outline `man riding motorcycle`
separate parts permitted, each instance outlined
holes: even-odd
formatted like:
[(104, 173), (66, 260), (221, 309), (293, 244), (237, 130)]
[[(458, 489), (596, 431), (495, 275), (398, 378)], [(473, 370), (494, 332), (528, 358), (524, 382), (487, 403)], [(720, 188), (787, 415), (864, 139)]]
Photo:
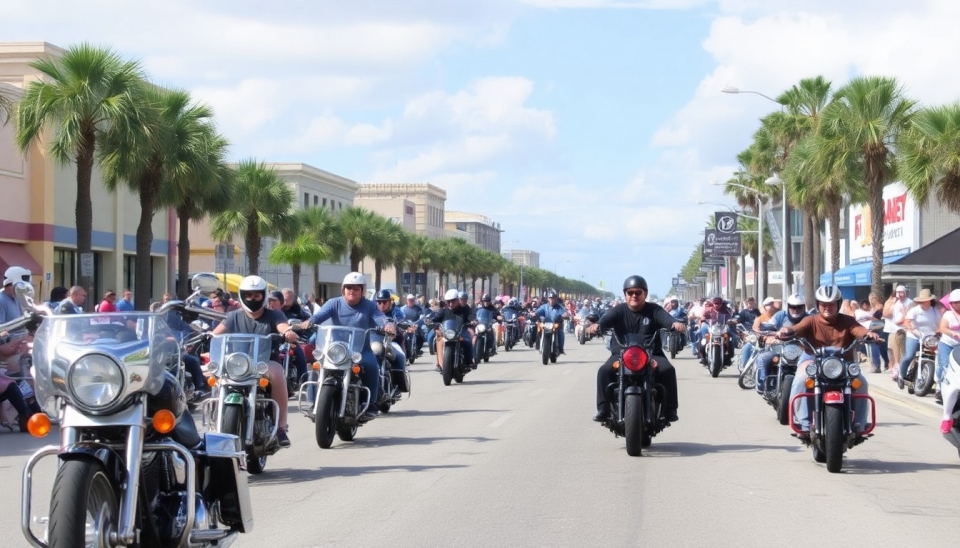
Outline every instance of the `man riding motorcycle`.
[[(787, 298), (787, 309), (776, 312), (769, 322), (761, 322), (759, 317), (754, 326), (754, 331), (760, 331), (760, 323), (770, 323), (776, 331), (786, 327), (793, 327), (807, 317), (805, 300), (802, 294), (793, 294)], [(769, 350), (770, 346), (778, 342), (775, 336), (766, 337), (767, 348), (758, 355), (756, 362), (757, 391), (763, 391), (764, 380), (772, 365), (775, 353)]]
[(427, 311), (426, 309), (417, 303), (413, 294), (406, 294), (406, 305), (400, 309), (406, 321), (416, 324), (416, 350), (417, 356), (412, 356), (415, 360), (422, 352), (422, 348), (425, 341), (425, 337), (420, 328), (422, 325), (422, 318)]
[[(725, 323), (733, 318), (734, 314), (733, 310), (726, 304), (722, 297), (717, 296), (705, 303), (701, 318), (698, 347), (700, 350), (700, 358), (702, 363), (706, 364), (706, 354), (702, 352), (703, 340), (709, 329), (710, 322), (719, 323)], [(731, 341), (737, 336), (735, 331), (731, 326), (727, 325), (726, 328)], [(724, 359), (724, 363), (728, 364), (732, 354), (732, 348), (727, 350)]]
[[(392, 370), (394, 374), (395, 383), (401, 392), (408, 392), (405, 382), (406, 363), (407, 359), (403, 347), (395, 339), (388, 337), (392, 349), (394, 354), (394, 358), (391, 362)], [(375, 300), (380, 311), (389, 318), (398, 321), (404, 321), (405, 317), (403, 313), (399, 308), (395, 306), (390, 290), (386, 289), (382, 289), (375, 295)]]
[[(760, 325), (764, 323), (769, 323), (772, 319), (776, 311), (774, 307), (774, 300), (771, 296), (763, 301), (764, 312), (758, 316), (754, 317), (752, 321), (744, 321), (744, 324), (750, 326), (753, 331), (760, 331)], [(753, 344), (747, 342), (743, 344), (741, 351), (741, 359), (743, 364), (748, 363), (752, 356), (754, 349)], [(740, 319), (745, 319), (742, 315)]]
[[(678, 421), (678, 404), (676, 371), (663, 352), (657, 333), (659, 329), (674, 329), (680, 332), (686, 332), (686, 323), (677, 321), (659, 305), (647, 302), (648, 288), (646, 280), (642, 276), (632, 275), (624, 281), (623, 288), (626, 304), (608, 309), (598, 322), (588, 327), (588, 333), (594, 334), (601, 330), (612, 329), (616, 336), (610, 338), (624, 340), (627, 334), (632, 333), (641, 334), (644, 338), (644, 347), (652, 348), (653, 364), (656, 381), (663, 386), (665, 391), (663, 404), (664, 414), (668, 422)], [(605, 389), (609, 384), (617, 382), (617, 375), (612, 366), (620, 357), (618, 345), (614, 343), (611, 349), (611, 357), (598, 369), (597, 384), (597, 404), (598, 412), (592, 420), (602, 422), (609, 418), (609, 407), (606, 403)]]
[[(377, 305), (364, 297), (366, 281), (364, 275), (358, 272), (351, 272), (346, 275), (342, 283), (342, 296), (327, 301), (310, 319), (311, 324), (318, 325), (329, 319), (333, 325), (367, 329), (382, 326), (387, 334), (392, 336), (395, 332), (393, 324)], [(372, 404), (378, 401), (379, 393), (379, 371), (376, 357), (371, 350), (369, 336), (363, 347), (360, 363), (361, 371), (360, 375), (362, 384), (370, 391), (370, 403), (361, 420), (368, 421), (374, 418), (379, 412), (378, 406)]]
[[(500, 311), (492, 304), (492, 300), (490, 294), (484, 294), (481, 299), (481, 306), (475, 310), (475, 315), (479, 315), (481, 309), (489, 312), (492, 321), (497, 321), (502, 319)], [(487, 347), (491, 356), (496, 354), (496, 347), (497, 347), (495, 334), (493, 328), (485, 333), (490, 343)], [(475, 337), (474, 340), (474, 346), (477, 347), (477, 342)]]
[[(429, 318), (430, 322), (439, 326), (446, 320), (460, 317), (464, 326), (470, 332), (460, 340), (464, 358), (470, 363), (472, 369), (478, 369), (474, 358), (472, 341), (473, 337), (473, 328), (468, 325), (476, 321), (476, 317), (469, 306), (463, 305), (456, 290), (451, 288), (443, 295), (448, 307), (440, 309)], [(443, 337), (437, 336), (436, 340), (438, 360), (442, 354), (445, 341)], [(437, 370), (442, 369), (438, 363)]]
[[(241, 309), (227, 313), (226, 318), (213, 329), (212, 334), (217, 335), (227, 333), (242, 333), (262, 335), (282, 334), (289, 343), (299, 340), (287, 322), (287, 318), (279, 310), (271, 310), (265, 307), (267, 296), (267, 282), (259, 276), (247, 276), (240, 282), (239, 291)], [(287, 435), (287, 418), (288, 396), (287, 385), (282, 366), (272, 359), (268, 364), (269, 369), (266, 375), (270, 382), (270, 396), (278, 405), (279, 409), (277, 439), (281, 447), (289, 447), (291, 443)]]
[[(566, 308), (559, 303), (558, 294), (554, 291), (550, 291), (547, 295), (547, 302), (538, 308), (535, 313), (546, 322), (557, 322), (561, 324), (568, 315)], [(564, 330), (560, 328), (557, 332), (557, 346), (560, 354), (564, 354)]]
[[(859, 338), (865, 337), (874, 341), (879, 340), (879, 336), (859, 324), (853, 317), (839, 313), (839, 305), (842, 298), (839, 288), (832, 285), (823, 285), (816, 290), (815, 295), (818, 314), (807, 317), (792, 327), (785, 327), (779, 330), (778, 338), (798, 337), (807, 340), (813, 347), (818, 349), (827, 347), (846, 348)], [(814, 357), (805, 352), (800, 358), (791, 391), (791, 402), (797, 394), (806, 392), (805, 384), (808, 377), (805, 367), (814, 361)], [(809, 436), (810, 423), (807, 397), (799, 401), (794, 417), (804, 435)], [(868, 427), (867, 403), (865, 398), (856, 398), (854, 405), (854, 424), (858, 424), (861, 432)], [(862, 374), (856, 375), (860, 382), (860, 387), (855, 389), (854, 393), (864, 394), (868, 392), (867, 379)], [(849, 355), (843, 358), (852, 361), (853, 356)]]

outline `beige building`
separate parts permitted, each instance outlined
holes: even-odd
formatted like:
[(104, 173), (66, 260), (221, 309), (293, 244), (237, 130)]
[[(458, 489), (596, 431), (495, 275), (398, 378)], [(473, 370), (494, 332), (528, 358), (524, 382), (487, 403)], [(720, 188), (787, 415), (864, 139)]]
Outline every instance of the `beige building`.
[[(299, 208), (314, 207), (328, 208), (335, 213), (353, 205), (358, 186), (354, 181), (302, 163), (265, 163), (266, 167), (271, 169), (287, 182), (294, 191)], [(195, 272), (204, 271), (247, 273), (247, 258), (240, 235), (234, 239), (235, 246), (219, 245), (210, 237), (209, 221), (205, 220), (200, 224), (190, 226), (191, 252), (191, 270)], [(321, 263), (319, 283), (314, 279), (312, 266), (306, 265), (301, 269), (300, 290), (302, 294), (315, 293), (324, 299), (339, 296), (341, 282), (349, 270), (349, 261), (346, 256), (333, 263)], [(292, 270), (289, 265), (272, 265), (266, 260), (277, 240), (264, 238), (260, 255), (259, 273), (264, 279), (278, 287), (293, 287)]]
[[(0, 184), (4, 198), (0, 203), (0, 271), (13, 264), (30, 268), (38, 297), (46, 300), (52, 287), (73, 285), (78, 279), (80, 265), (76, 250), (75, 204), (76, 200), (76, 172), (74, 164), (60, 165), (45, 148), (35, 143), (23, 156), (13, 144), (14, 124), (10, 122), (0, 127)], [(136, 227), (139, 221), (139, 204), (137, 196), (124, 187), (111, 194), (104, 188), (100, 174), (95, 165), (91, 183), (93, 210), (93, 288), (87, 288), (91, 299), (97, 302), (107, 289), (120, 290), (134, 286), (134, 268)], [(27, 84), (40, 76), (28, 65), (38, 58), (57, 58), (65, 50), (44, 42), (0, 43), (0, 92), (16, 102)], [(152, 298), (157, 299), (172, 286), (172, 268), (175, 262), (176, 215), (170, 210), (156, 212), (153, 221), (152, 269), (145, 274), (151, 277)]]
[(540, 268), (539, 263), (539, 253), (531, 250), (512, 249), (503, 252), (501, 256), (514, 263), (525, 267)]
[(501, 236), (502, 231), (499, 224), (492, 221), (489, 217), (480, 214), (454, 211), (446, 211), (444, 217), (444, 225), (446, 230), (459, 236), (483, 249), (490, 251), (496, 254), (500, 254)]

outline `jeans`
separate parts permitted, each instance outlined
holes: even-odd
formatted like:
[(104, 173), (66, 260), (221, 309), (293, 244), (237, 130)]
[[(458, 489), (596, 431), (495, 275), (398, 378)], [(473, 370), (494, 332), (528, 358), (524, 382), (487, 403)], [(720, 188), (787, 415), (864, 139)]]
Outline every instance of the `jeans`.
[(875, 371), (880, 369), (881, 358), (880, 353), (880, 349), (878, 344), (873, 342), (866, 342), (865, 345), (867, 352), (871, 357), (872, 364)]
[(943, 376), (948, 366), (949, 362), (950, 353), (954, 350), (955, 346), (950, 346), (942, 341), (938, 343), (937, 366), (935, 376), (938, 383), (942, 381)]
[(882, 340), (875, 343), (878, 349), (878, 353), (883, 363), (884, 369), (890, 368), (889, 359), (888, 348), (888, 344), (889, 334), (884, 332), (878, 333)]
[(363, 386), (369, 389), (371, 406), (378, 400), (379, 394), (379, 365), (376, 357), (370, 348), (365, 348), (361, 355), (360, 365), (361, 369), (360, 376)]
[(746, 365), (749, 361), (754, 351), (754, 346), (750, 343), (744, 343), (741, 350), (741, 359), (743, 364)]
[(406, 384), (405, 372), (407, 359), (401, 346), (396, 342), (391, 342), (390, 344), (394, 354), (394, 358), (391, 362), (392, 379), (395, 385), (399, 388), (401, 392), (406, 392), (409, 390)]
[[(805, 371), (806, 365), (813, 360), (813, 356), (805, 353), (801, 356), (791, 391), (791, 401), (798, 394), (807, 392), (805, 384), (808, 377)], [(801, 430), (809, 431), (810, 427), (809, 412), (809, 398), (803, 398), (798, 401), (794, 415), (795, 422), (799, 424)], [(865, 427), (868, 420), (867, 409), (868, 401), (864, 398), (856, 398), (853, 405), (854, 415), (854, 423)], [(860, 388), (852, 391), (856, 394), (868, 394), (868, 384), (866, 378), (861, 374), (856, 377), (862, 382)]]
[(907, 336), (905, 342), (905, 351), (899, 365), (899, 369), (900, 379), (904, 378), (907, 373), (911, 360), (915, 357), (919, 350), (921, 340)]
[(192, 380), (196, 391), (203, 391), (207, 390), (204, 374), (201, 368), (200, 361), (196, 356), (188, 353), (182, 354), (182, 359), (185, 370), (191, 374)]
[(756, 390), (763, 394), (765, 387), (764, 385), (767, 374), (771, 371), (771, 367), (773, 364), (773, 360), (776, 355), (773, 351), (767, 350), (765, 349), (758, 354), (755, 364), (756, 382)]
[(294, 347), (294, 363), (296, 370), (297, 378), (302, 379), (307, 372), (307, 366), (305, 354), (303, 348), (298, 345)]
[(564, 347), (565, 335), (563, 330), (562, 329), (557, 331), (557, 333), (558, 351), (562, 353), (564, 351)]

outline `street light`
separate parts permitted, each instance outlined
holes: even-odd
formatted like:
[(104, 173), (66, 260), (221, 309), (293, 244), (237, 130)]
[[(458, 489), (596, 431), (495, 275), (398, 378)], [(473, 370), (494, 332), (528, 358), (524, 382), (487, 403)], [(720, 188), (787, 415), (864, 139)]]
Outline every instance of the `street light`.
[(733, 209), (728, 205), (712, 202), (702, 201), (698, 201), (697, 204), (700, 205), (712, 205), (718, 207), (722, 207), (731, 212), (736, 213), (740, 217), (747, 218), (753, 220), (758, 220), (758, 218), (753, 216), (747, 215), (741, 211), (737, 211)]
[(557, 269), (559, 265), (559, 264), (572, 262), (569, 260), (561, 260), (556, 263), (554, 268), (553, 271), (556, 276), (557, 273)]
[(729, 182), (725, 183), (715, 182), (714, 185), (733, 186), (743, 189), (755, 195), (757, 203), (757, 210), (758, 234), (757, 243), (758, 249), (755, 282), (757, 290), (758, 302), (762, 303), (765, 297), (763, 289), (766, 280), (765, 278), (763, 243), (763, 224), (762, 201), (762, 194), (757, 190), (741, 184)]
[(735, 87), (731, 86), (727, 86), (720, 90), (721, 92), (731, 94), (735, 94), (750, 93), (758, 95), (778, 104), (780, 104), (782, 109), (782, 103), (762, 93), (756, 91), (746, 90), (741, 90)]
[(789, 228), (787, 225), (787, 220), (788, 206), (786, 200), (786, 189), (784, 181), (775, 173), (766, 180), (765, 184), (772, 186), (779, 186), (782, 190), (782, 238), (781, 263), (783, 272), (782, 281), (782, 299), (787, 299), (789, 288), (787, 274), (787, 245), (793, 245), (789, 234)]

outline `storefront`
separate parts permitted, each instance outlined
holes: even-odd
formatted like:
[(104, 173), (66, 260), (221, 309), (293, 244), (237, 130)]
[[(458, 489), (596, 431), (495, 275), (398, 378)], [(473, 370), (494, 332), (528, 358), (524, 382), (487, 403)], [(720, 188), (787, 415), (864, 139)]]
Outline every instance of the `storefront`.
[(922, 288), (930, 289), (938, 297), (948, 293), (952, 290), (960, 287), (960, 227), (909, 254), (887, 264), (883, 268), (882, 277), (885, 284), (903, 284), (908, 287), (909, 295), (915, 295)]

